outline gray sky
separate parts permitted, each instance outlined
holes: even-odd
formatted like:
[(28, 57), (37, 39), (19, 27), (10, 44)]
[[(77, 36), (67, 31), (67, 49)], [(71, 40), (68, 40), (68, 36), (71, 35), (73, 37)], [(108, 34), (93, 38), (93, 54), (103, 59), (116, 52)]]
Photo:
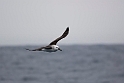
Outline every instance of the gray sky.
[(63, 32), (69, 25), (70, 28), (70, 32), (66, 39), (61, 40), (58, 44), (124, 44), (124, 0), (0, 0), (0, 45), (37, 45), (48, 44), (53, 40), (60, 36)]

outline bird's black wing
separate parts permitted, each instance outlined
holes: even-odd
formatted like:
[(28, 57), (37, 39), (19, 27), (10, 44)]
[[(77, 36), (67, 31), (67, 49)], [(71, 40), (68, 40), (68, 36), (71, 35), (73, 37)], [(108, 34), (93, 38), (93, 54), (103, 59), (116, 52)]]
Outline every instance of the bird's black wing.
[(59, 37), (50, 43), (49, 45), (56, 45), (58, 41), (64, 38), (68, 35), (69, 31), (69, 27), (67, 27), (64, 33)]
[(43, 48), (47, 49), (51, 49), (53, 48), (49, 45)]
[(33, 51), (42, 51), (42, 49), (46, 48), (44, 47), (40, 47), (42, 48), (33, 49), (35, 50), (26, 49), (26, 50)]
[(41, 47), (33, 50), (27, 49), (25, 50), (34, 51), (42, 51), (42, 49), (51, 49), (53, 48), (49, 45), (45, 47)]

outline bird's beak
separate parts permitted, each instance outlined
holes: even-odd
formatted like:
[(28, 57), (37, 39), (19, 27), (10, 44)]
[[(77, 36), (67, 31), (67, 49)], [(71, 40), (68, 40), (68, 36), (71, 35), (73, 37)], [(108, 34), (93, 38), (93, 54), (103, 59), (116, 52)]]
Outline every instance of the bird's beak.
[(59, 47), (58, 50), (62, 51)]

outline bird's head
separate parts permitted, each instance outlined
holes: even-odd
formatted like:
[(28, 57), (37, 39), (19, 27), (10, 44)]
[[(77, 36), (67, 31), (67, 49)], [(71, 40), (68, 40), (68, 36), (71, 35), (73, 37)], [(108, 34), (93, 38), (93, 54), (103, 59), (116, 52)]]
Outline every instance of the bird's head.
[(54, 45), (54, 49), (62, 51), (59, 47), (60, 46)]

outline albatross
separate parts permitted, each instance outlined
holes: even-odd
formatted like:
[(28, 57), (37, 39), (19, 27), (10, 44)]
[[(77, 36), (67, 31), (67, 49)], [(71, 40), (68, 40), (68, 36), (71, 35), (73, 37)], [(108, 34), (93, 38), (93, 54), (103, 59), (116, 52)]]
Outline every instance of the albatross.
[(56, 45), (58, 41), (64, 38), (68, 35), (69, 31), (69, 27), (67, 27), (64, 33), (59, 37), (50, 43), (49, 45), (32, 50), (28, 49), (25, 50), (32, 51), (38, 51), (51, 52), (55, 52), (59, 50), (62, 51), (59, 46)]

